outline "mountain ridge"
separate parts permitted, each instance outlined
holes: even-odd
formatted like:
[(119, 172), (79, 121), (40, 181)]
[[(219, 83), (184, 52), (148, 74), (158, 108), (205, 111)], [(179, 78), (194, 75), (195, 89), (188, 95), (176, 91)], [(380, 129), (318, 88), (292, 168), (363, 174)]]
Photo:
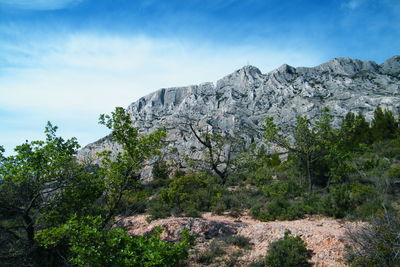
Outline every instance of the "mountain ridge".
[[(128, 106), (127, 110), (132, 116), (134, 126), (144, 133), (148, 133), (163, 127), (167, 128), (167, 145), (164, 151), (177, 150), (177, 157), (201, 158), (201, 146), (187, 125), (188, 121), (194, 122), (198, 131), (203, 132), (210, 131), (225, 134), (237, 135), (248, 144), (262, 139), (258, 132), (266, 117), (273, 117), (278, 125), (287, 126), (293, 126), (297, 116), (307, 115), (312, 121), (316, 119), (324, 107), (329, 107), (334, 121), (336, 127), (348, 111), (364, 113), (369, 121), (372, 117), (373, 111), (378, 105), (390, 109), (396, 114), (400, 104), (400, 56), (393, 56), (381, 64), (377, 64), (373, 61), (364, 61), (344, 57), (332, 59), (315, 67), (294, 67), (284, 64), (276, 69), (264, 74), (256, 67), (247, 65), (221, 78), (214, 83), (208, 82), (197, 85), (178, 87), (162, 88), (137, 100)], [(82, 158), (93, 157), (96, 152), (106, 149), (119, 150), (117, 146), (108, 138), (103, 138), (96, 142), (88, 145), (81, 149), (78, 156)]]

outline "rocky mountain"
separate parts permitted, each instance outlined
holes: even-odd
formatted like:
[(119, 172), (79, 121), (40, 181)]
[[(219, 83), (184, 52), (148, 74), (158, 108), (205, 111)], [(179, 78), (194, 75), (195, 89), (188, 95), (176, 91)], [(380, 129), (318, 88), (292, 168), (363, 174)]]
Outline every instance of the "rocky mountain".
[[(254, 131), (261, 127), (266, 117), (274, 117), (276, 123), (282, 125), (293, 125), (297, 116), (306, 114), (313, 121), (324, 107), (329, 107), (334, 117), (334, 122), (336, 126), (348, 111), (364, 113), (368, 120), (372, 118), (375, 107), (379, 105), (384, 108), (392, 109), (395, 114), (400, 106), (400, 56), (395, 56), (380, 64), (374, 62), (347, 58), (336, 58), (315, 67), (293, 67), (285, 64), (277, 69), (265, 74), (255, 67), (251, 66), (246, 66), (222, 78), (215, 83), (206, 83), (184, 87), (164, 88), (141, 98), (127, 107), (127, 111), (132, 115), (134, 125), (146, 134), (162, 127), (166, 127), (168, 134), (168, 145), (166, 149), (177, 151), (178, 156), (201, 157), (199, 150), (201, 146), (189, 128), (188, 122), (193, 123), (199, 132), (211, 131), (229, 134), (239, 134), (246, 142), (257, 141), (261, 137)], [(105, 149), (117, 149), (108, 136), (83, 148), (79, 153), (80, 157), (94, 156), (96, 152)]]

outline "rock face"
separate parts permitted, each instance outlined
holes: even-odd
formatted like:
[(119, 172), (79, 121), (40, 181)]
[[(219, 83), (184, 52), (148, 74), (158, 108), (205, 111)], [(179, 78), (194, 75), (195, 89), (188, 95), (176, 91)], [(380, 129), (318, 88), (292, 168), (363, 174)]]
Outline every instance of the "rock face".
[[(259, 140), (260, 136), (257, 132), (266, 117), (273, 117), (277, 124), (287, 126), (293, 125), (297, 116), (306, 115), (313, 121), (324, 107), (329, 107), (337, 125), (348, 111), (364, 113), (368, 120), (372, 118), (375, 107), (379, 105), (384, 108), (391, 108), (396, 115), (400, 102), (400, 56), (395, 56), (379, 65), (372, 61), (363, 61), (347, 58), (335, 58), (326, 63), (311, 68), (301, 67), (295, 68), (288, 65), (284, 65), (266, 74), (262, 74), (256, 67), (246, 66), (219, 80), (215, 84), (211, 83), (182, 87), (161, 89), (138, 100), (130, 105), (127, 109), (132, 115), (134, 125), (146, 134), (162, 127), (166, 127), (168, 131), (168, 145), (166, 149), (174, 149), (179, 157), (188, 156), (194, 158), (202, 157), (199, 150), (201, 146), (187, 125), (188, 121), (194, 121), (199, 132), (211, 131), (229, 134), (237, 133), (248, 143)], [(79, 156), (83, 157), (92, 156), (98, 151), (106, 149), (117, 149), (107, 137), (88, 145), (81, 150)]]

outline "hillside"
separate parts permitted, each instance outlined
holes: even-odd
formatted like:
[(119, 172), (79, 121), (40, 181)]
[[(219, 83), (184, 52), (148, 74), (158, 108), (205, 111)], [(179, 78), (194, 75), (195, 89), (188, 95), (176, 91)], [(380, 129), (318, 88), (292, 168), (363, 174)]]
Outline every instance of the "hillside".
[[(100, 115), (100, 123), (110, 129), (110, 135), (78, 151), (79, 145), (75, 138), (65, 139), (56, 135), (57, 127), (49, 122), (45, 129), (46, 140), (27, 142), (15, 148), (16, 155), (6, 156), (0, 145), (0, 257), (4, 266), (242, 266), (252, 267), (311, 266), (400, 266), (400, 170), (399, 65), (400, 57), (393, 57), (381, 65), (349, 59), (337, 59), (313, 68), (293, 68), (286, 65), (265, 75), (250, 65), (212, 84), (161, 90), (134, 103), (126, 109), (117, 106), (111, 114)], [(93, 160), (86, 158), (107, 149)]]
[[(241, 216), (237, 218), (206, 213), (200, 218), (169, 218), (153, 221), (149, 224), (146, 220), (147, 216), (143, 215), (128, 217), (121, 220), (120, 225), (128, 229), (128, 233), (132, 235), (147, 235), (153, 231), (155, 227), (163, 227), (164, 231), (162, 235), (162, 239), (175, 241), (179, 239), (179, 233), (184, 229), (188, 229), (196, 238), (196, 246), (192, 251), (188, 262), (188, 266), (208, 266), (202, 258), (214, 242), (226, 252), (221, 255), (213, 255), (212, 261), (215, 266), (248, 266), (252, 263), (261, 262), (267, 251), (268, 246), (273, 242), (283, 237), (285, 231), (290, 230), (294, 235), (299, 235), (306, 241), (308, 248), (313, 251), (312, 261), (316, 267), (331, 267), (346, 266), (343, 258), (345, 254), (346, 231), (356, 228), (358, 223), (342, 221), (323, 217), (313, 217), (292, 221), (259, 222), (248, 216)], [(232, 241), (236, 238), (244, 238), (243, 244)]]
[[(167, 158), (201, 158), (201, 145), (190, 130), (188, 123), (193, 124), (198, 132), (212, 132), (238, 136), (248, 144), (255, 141), (260, 142), (259, 129), (263, 124), (266, 117), (273, 117), (278, 125), (293, 127), (297, 116), (306, 115), (313, 121), (324, 107), (329, 107), (330, 112), (333, 116), (333, 122), (336, 127), (349, 110), (355, 113), (362, 112), (370, 122), (374, 109), (379, 105), (384, 108), (390, 108), (396, 115), (400, 102), (400, 56), (394, 56), (379, 65), (372, 61), (364, 61), (347, 58), (336, 58), (318, 66), (310, 68), (301, 67), (295, 68), (287, 65), (283, 65), (277, 69), (265, 74), (255, 67), (251, 66), (246, 66), (222, 78), (215, 83), (206, 83), (191, 86), (161, 89), (140, 99), (128, 106), (127, 110), (132, 116), (133, 124), (144, 133), (149, 133), (163, 127), (167, 128), (167, 136), (168, 146), (163, 150), (168, 153)], [(80, 158), (95, 157), (96, 152), (106, 149), (117, 150), (117, 146), (106, 137), (82, 148), (79, 153)], [(144, 176), (150, 176), (147, 170)]]

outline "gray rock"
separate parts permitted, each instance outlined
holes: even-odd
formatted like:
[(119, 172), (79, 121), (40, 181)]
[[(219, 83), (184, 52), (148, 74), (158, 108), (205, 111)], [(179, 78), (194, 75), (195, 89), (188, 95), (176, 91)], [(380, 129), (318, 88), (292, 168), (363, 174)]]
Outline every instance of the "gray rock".
[[(251, 66), (246, 66), (217, 81), (215, 85), (211, 83), (173, 88), (164, 88), (141, 98), (137, 101), (128, 106), (127, 110), (132, 116), (134, 126), (138, 128), (144, 133), (148, 133), (165, 126), (168, 132), (167, 137), (168, 144), (164, 151), (178, 151), (173, 156), (170, 152), (167, 157), (184, 157), (199, 158), (203, 155), (199, 151), (201, 146), (191, 132), (187, 125), (188, 119), (195, 120), (197, 129), (202, 132), (209, 130), (226, 134), (239, 133), (242, 139), (249, 143), (253, 141), (260, 141), (261, 137), (257, 132), (262, 125), (266, 117), (273, 117), (277, 124), (285, 126), (293, 125), (297, 116), (306, 115), (314, 121), (324, 107), (329, 107), (334, 117), (335, 126), (339, 126), (340, 121), (348, 111), (364, 113), (368, 120), (372, 118), (374, 109), (379, 105), (384, 108), (389, 108), (397, 115), (397, 109), (400, 105), (400, 56), (395, 56), (380, 65), (370, 61), (364, 61), (347, 58), (336, 58), (318, 66), (310, 68), (300, 67), (296, 68), (285, 64), (277, 69), (265, 74), (255, 67)], [(96, 152), (106, 149), (115, 150), (119, 148), (108, 138), (104, 138), (86, 146), (79, 152), (79, 157), (84, 158), (94, 156)]]

